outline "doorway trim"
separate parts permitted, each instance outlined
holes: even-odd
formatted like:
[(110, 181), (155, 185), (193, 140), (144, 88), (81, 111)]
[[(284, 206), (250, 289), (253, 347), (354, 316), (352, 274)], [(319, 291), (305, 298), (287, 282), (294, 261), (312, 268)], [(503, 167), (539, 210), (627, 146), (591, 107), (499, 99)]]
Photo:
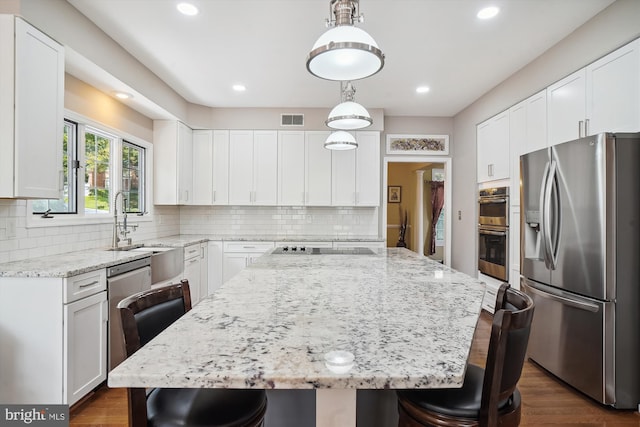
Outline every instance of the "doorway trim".
[(452, 211), (451, 207), (452, 193), (452, 158), (448, 156), (401, 156), (385, 156), (383, 159), (383, 197), (381, 229), (382, 237), (387, 241), (387, 205), (388, 169), (389, 163), (437, 163), (444, 164), (445, 176), (445, 201), (443, 207), (445, 211), (444, 219), (445, 221), (445, 247), (443, 264), (451, 266), (452, 226)]

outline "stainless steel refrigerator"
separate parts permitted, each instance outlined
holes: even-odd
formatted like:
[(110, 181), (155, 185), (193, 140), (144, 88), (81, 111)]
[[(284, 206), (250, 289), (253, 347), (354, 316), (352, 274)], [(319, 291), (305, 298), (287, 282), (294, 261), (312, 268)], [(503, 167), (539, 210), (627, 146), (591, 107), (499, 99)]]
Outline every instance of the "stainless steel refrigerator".
[(533, 298), (536, 306), (528, 349), (528, 356), (541, 366), (570, 385), (604, 404), (619, 408), (640, 408), (640, 133), (616, 134), (606, 133), (571, 141), (521, 156), (521, 288)]

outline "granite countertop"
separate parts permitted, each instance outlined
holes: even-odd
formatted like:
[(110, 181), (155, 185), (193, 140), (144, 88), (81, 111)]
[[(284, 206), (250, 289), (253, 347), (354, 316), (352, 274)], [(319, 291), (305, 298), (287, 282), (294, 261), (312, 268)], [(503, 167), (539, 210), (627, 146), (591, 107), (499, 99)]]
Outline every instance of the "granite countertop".
[[(87, 272), (109, 267), (130, 261), (150, 256), (150, 253), (125, 251), (113, 251), (105, 247), (28, 259), (0, 264), (0, 277), (46, 277), (50, 278), (61, 277), (69, 277)], [(269, 235), (240, 237), (236, 236), (186, 235), (176, 235), (135, 242), (134, 246), (183, 247), (213, 240), (236, 241), (341, 241), (341, 238), (325, 238), (313, 236), (297, 236), (293, 238), (286, 238)], [(382, 241), (381, 239), (355, 237), (343, 239), (347, 241)]]
[[(234, 277), (152, 341), (109, 373), (108, 384), (112, 387), (218, 387), (241, 388), (344, 388), (432, 388), (461, 386), (484, 292), (484, 283), (405, 249), (378, 249), (376, 255), (266, 255)], [(325, 366), (324, 355), (333, 350), (349, 351), (355, 358), (353, 365), (346, 373), (337, 373)]]

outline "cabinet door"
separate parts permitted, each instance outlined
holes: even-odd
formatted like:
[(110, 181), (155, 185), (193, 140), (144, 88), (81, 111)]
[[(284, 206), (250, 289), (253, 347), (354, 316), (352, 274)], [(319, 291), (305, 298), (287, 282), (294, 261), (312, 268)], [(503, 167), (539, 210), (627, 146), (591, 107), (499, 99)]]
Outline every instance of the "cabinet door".
[(260, 205), (277, 205), (278, 175), (278, 142), (277, 131), (254, 131), (253, 182), (253, 188), (254, 192), (253, 199), (253, 204)]
[(193, 132), (189, 127), (178, 121), (178, 151), (177, 155), (178, 163), (178, 204), (193, 204)]
[(253, 198), (253, 131), (230, 131), (229, 152), (229, 205), (247, 205), (251, 203)]
[(221, 241), (208, 241), (208, 295), (209, 295), (216, 291), (223, 283), (223, 245)]
[(208, 244), (205, 242), (200, 244), (200, 251), (201, 249), (200, 258), (200, 289), (199, 293), (200, 295), (200, 299), (202, 299), (209, 295), (208, 286), (208, 276), (209, 272), (208, 263)]
[(509, 139), (509, 111), (507, 110), (478, 125), (477, 130), (477, 140), (478, 182), (482, 182), (509, 178), (510, 172)]
[(223, 269), (223, 283), (225, 283), (245, 268), (247, 267), (248, 263), (248, 254), (244, 253), (224, 253), (223, 258), (224, 262)]
[(213, 195), (213, 205), (227, 205), (229, 201), (229, 131), (225, 130), (215, 130), (213, 133), (213, 181), (212, 185)]
[(522, 154), (539, 150), (547, 147), (547, 94), (546, 89), (525, 100), (526, 108), (526, 135)]
[(213, 173), (212, 169), (213, 161), (213, 131), (209, 130), (193, 130), (193, 191), (192, 204), (199, 205), (211, 205), (213, 202)]
[(332, 150), (332, 172), (331, 176), (332, 186), (332, 206), (353, 206), (355, 203), (355, 198), (356, 184), (355, 180), (356, 162), (356, 150), (348, 150), (340, 151)]
[(195, 306), (199, 302), (201, 298), (200, 294), (201, 282), (200, 278), (201, 276), (200, 267), (200, 263), (201, 259), (199, 254), (192, 258), (185, 260), (184, 265), (184, 278), (189, 281), (189, 285), (191, 296), (192, 306)]
[(302, 206), (305, 202), (305, 136), (303, 131), (284, 131), (278, 133), (278, 205), (289, 206)]
[(14, 166), (15, 196), (21, 197), (57, 199), (61, 197), (63, 182), (62, 167), (64, 77), (64, 48), (50, 38), (21, 19), (15, 18), (15, 121), (14, 136), (15, 162)]
[(548, 136), (547, 140), (550, 146), (579, 138), (583, 128), (586, 115), (586, 98), (585, 94), (586, 86), (586, 78), (585, 70), (582, 69), (547, 88), (547, 126)]
[(379, 132), (367, 131), (356, 132), (356, 139), (358, 143), (358, 147), (356, 151), (356, 197), (355, 204), (358, 206), (380, 206), (380, 189), (381, 185), (380, 180), (380, 137)]
[(491, 133), (491, 128), (489, 120), (477, 125), (476, 129), (477, 147), (477, 178), (478, 182), (482, 182), (489, 181), (489, 164)]
[(510, 109), (509, 132), (511, 164), (510, 181), (510, 201), (511, 205), (519, 205), (520, 187), (520, 155), (523, 154), (526, 139), (527, 125), (527, 102), (523, 101)]
[(593, 63), (586, 68), (586, 98), (587, 136), (603, 132), (635, 132), (640, 131), (640, 38)]
[(72, 405), (107, 378), (107, 321), (108, 317), (107, 292), (103, 291), (92, 296), (65, 305), (63, 310), (65, 322), (64, 339), (64, 360), (65, 374), (63, 378), (64, 403)]
[(324, 143), (331, 132), (325, 131), (307, 131), (305, 135), (305, 204), (309, 206), (331, 206), (332, 184), (332, 151), (324, 148)]

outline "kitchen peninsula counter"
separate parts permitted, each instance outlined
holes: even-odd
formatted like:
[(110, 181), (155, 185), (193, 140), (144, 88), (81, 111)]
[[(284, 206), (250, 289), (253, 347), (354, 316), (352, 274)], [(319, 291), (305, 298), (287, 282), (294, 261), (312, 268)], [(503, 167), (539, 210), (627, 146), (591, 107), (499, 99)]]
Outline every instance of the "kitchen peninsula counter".
[[(266, 255), (238, 274), (109, 374), (109, 387), (184, 387), (298, 389), (352, 389), (355, 406), (355, 389), (436, 388), (461, 386), (476, 324), (480, 313), (485, 284), (477, 280), (405, 249), (378, 249), (374, 255)], [(333, 372), (325, 363), (325, 355), (336, 349), (354, 354), (354, 364), (344, 373)]]

